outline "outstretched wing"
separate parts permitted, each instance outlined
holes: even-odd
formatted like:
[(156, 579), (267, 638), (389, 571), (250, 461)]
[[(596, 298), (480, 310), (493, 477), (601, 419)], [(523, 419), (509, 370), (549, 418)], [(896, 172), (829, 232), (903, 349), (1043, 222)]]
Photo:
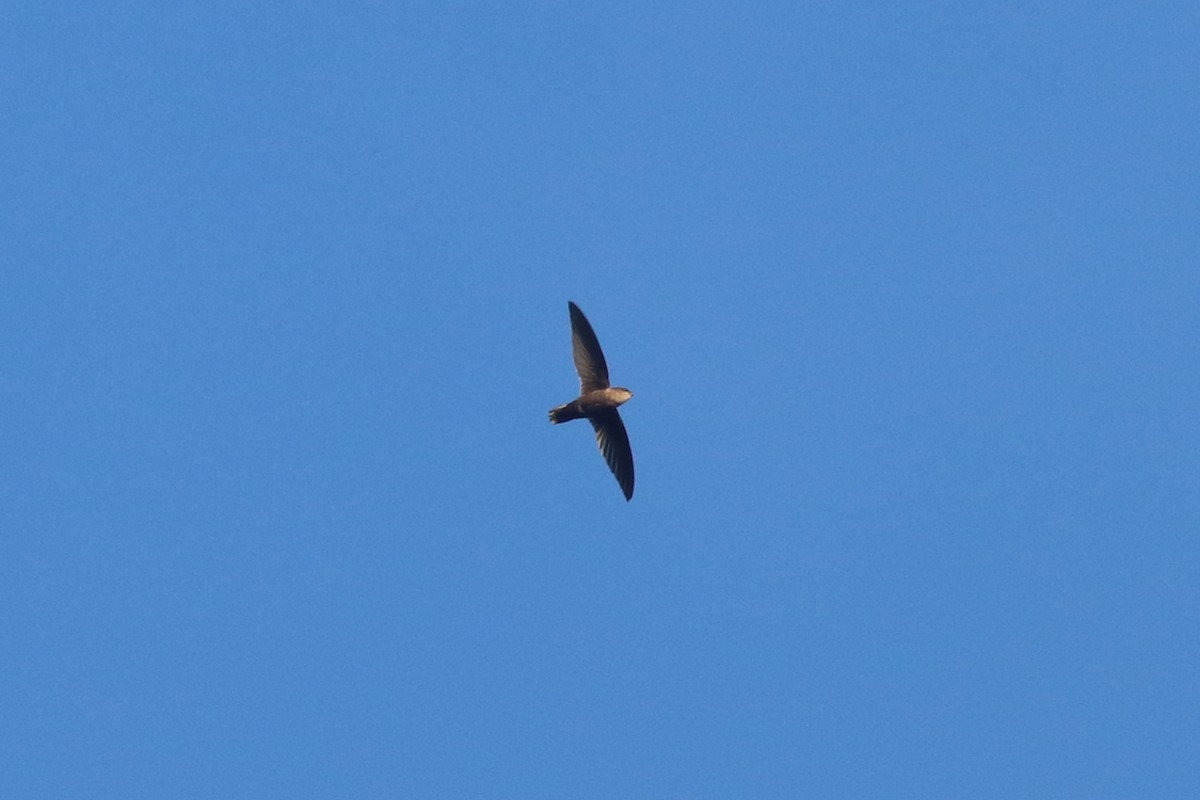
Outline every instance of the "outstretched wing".
[(581, 394), (610, 387), (607, 366), (601, 348), (593, 330), (585, 316), (575, 304), (568, 301), (571, 322), (573, 359), (581, 382)]
[(621, 418), (615, 408), (592, 415), (589, 419), (594, 428), (599, 449), (621, 488), (627, 501), (631, 499), (634, 488), (634, 466), (632, 453), (627, 433)]

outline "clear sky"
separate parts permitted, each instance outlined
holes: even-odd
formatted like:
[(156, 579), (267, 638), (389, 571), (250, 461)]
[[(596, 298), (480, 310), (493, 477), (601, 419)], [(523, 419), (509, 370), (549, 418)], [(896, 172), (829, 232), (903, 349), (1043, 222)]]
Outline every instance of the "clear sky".
[[(1200, 784), (1200, 11), (1190, 3), (561, 3), (169, 4), (9, 3), (0, 15), (0, 790), (2, 798), (1197, 798)], [(546, 410), (576, 396), (566, 301), (587, 312), (617, 383), (636, 393), (623, 410), (637, 465), (636, 495), (626, 504), (584, 421), (551, 427)]]

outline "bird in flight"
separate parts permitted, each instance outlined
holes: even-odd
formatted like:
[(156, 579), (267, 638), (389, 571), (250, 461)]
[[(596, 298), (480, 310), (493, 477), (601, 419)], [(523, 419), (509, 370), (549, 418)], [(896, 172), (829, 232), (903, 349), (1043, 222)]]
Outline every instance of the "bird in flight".
[(594, 428), (599, 449), (621, 488), (627, 501), (631, 499), (634, 488), (634, 464), (627, 432), (616, 408), (634, 396), (627, 388), (610, 386), (608, 371), (604, 356), (594, 331), (581, 310), (572, 302), (568, 302), (572, 332), (572, 350), (575, 367), (580, 379), (580, 396), (567, 404), (551, 409), (549, 413), (550, 421), (555, 424), (586, 417)]

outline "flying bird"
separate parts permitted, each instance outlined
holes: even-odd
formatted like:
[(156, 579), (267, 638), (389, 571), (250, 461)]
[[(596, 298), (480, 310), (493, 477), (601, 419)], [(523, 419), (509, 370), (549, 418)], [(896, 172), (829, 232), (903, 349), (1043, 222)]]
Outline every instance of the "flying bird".
[(634, 396), (627, 388), (610, 386), (608, 370), (602, 350), (593, 329), (580, 309), (572, 302), (568, 302), (572, 332), (572, 350), (575, 367), (580, 379), (580, 396), (573, 401), (549, 410), (550, 421), (555, 424), (585, 417), (592, 424), (600, 451), (617, 481), (627, 501), (631, 499), (634, 488), (634, 464), (627, 432), (616, 408)]

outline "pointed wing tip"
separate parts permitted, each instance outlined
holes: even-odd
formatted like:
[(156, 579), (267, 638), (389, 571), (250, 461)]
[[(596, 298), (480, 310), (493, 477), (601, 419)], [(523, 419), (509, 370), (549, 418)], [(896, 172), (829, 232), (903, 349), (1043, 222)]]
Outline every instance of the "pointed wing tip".
[(614, 408), (589, 417), (596, 434), (597, 443), (601, 454), (619, 486), (627, 502), (631, 500), (634, 490), (634, 462), (627, 432), (619, 414)]
[(608, 369), (601, 346), (591, 326), (583, 312), (574, 303), (569, 302), (571, 329), (572, 355), (581, 386), (581, 395), (596, 389), (609, 387)]

